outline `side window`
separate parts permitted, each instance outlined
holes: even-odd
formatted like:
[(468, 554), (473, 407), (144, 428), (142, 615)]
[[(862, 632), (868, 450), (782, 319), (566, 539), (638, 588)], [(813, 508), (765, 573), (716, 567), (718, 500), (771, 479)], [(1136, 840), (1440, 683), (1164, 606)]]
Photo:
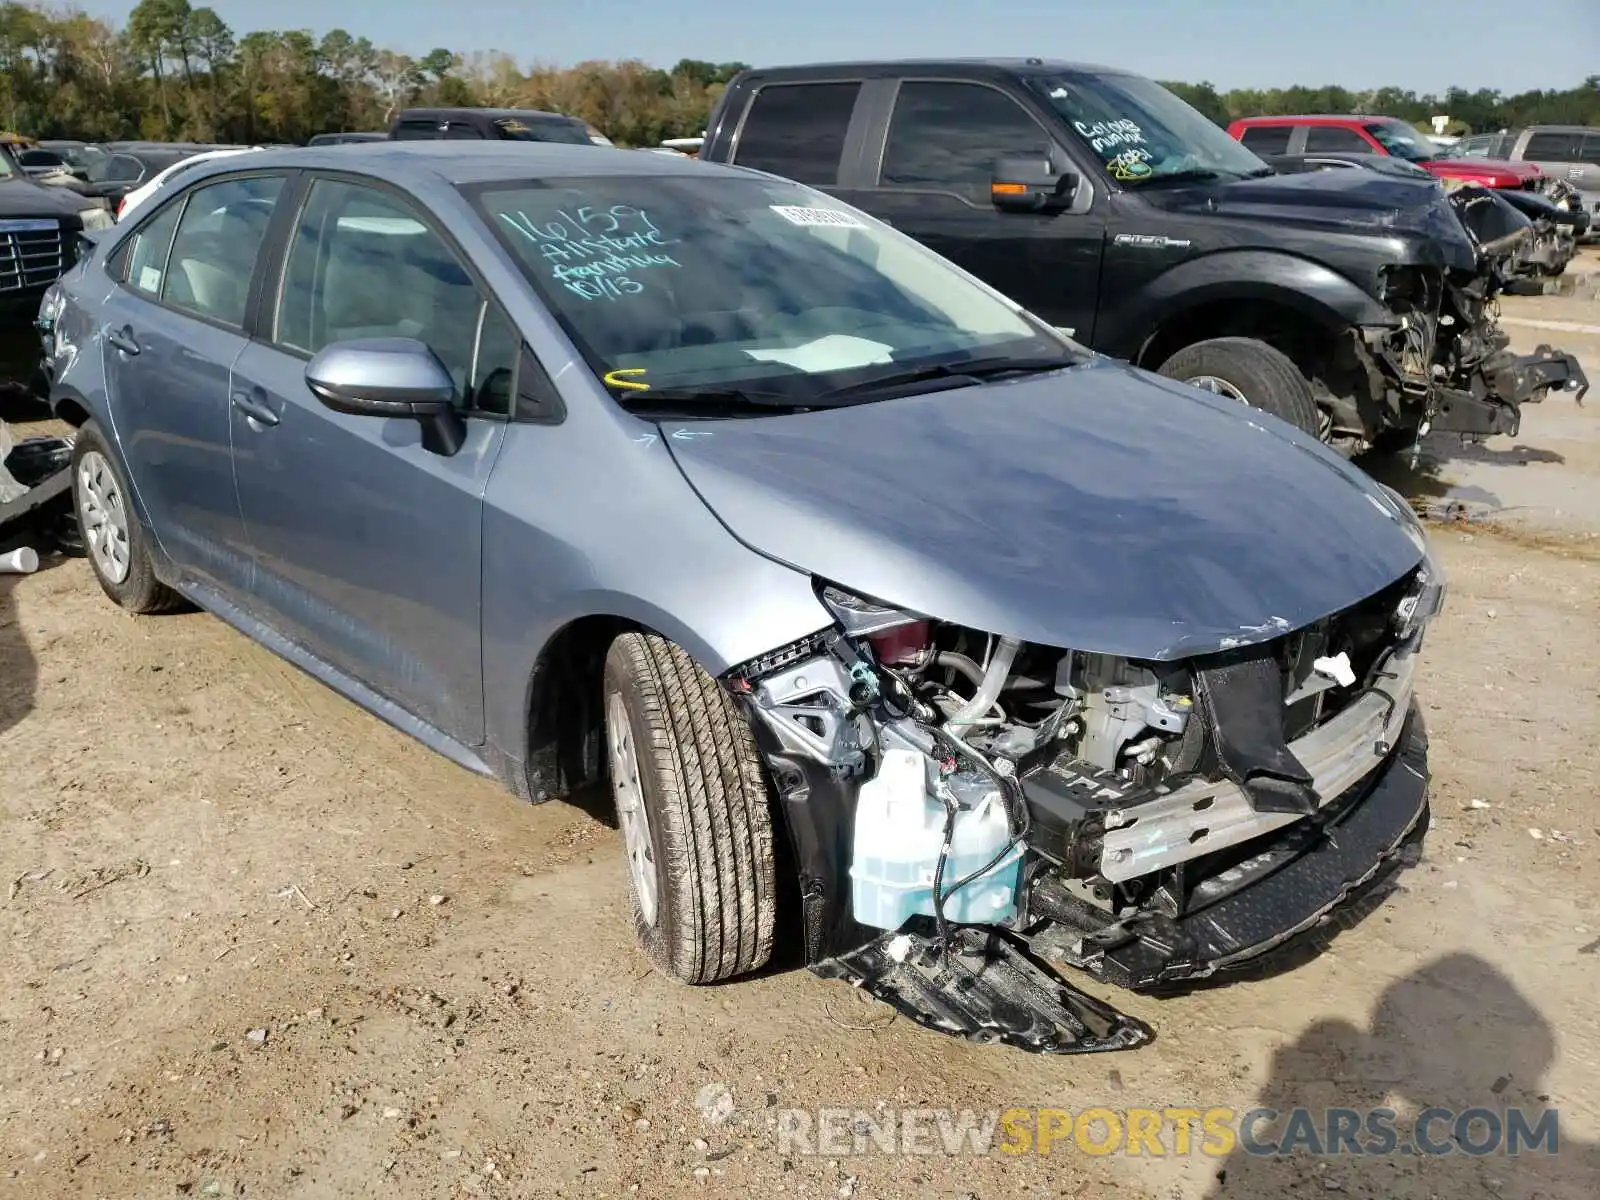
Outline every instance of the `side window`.
[(1372, 152), (1372, 147), (1359, 133), (1346, 127), (1325, 125), (1308, 126), (1305, 144), (1305, 152)]
[(1048, 158), (1051, 142), (1046, 132), (1015, 100), (994, 88), (972, 83), (944, 82), (907, 82), (900, 85), (889, 127), (880, 173), (880, 186), (936, 187), (955, 190), (986, 201), (997, 160), (1012, 157)]
[(1249, 126), (1243, 131), (1240, 139), (1247, 148), (1258, 154), (1284, 154), (1288, 152), (1293, 127), (1288, 125)]
[(1578, 159), (1581, 135), (1571, 133), (1551, 132), (1535, 132), (1529, 136), (1523, 154), (1524, 160), (1558, 162), (1572, 162)]
[(440, 137), (438, 122), (431, 119), (409, 119), (399, 123), (393, 134), (394, 140), (434, 140)]
[(331, 343), (361, 338), (408, 337), (427, 343), (454, 377), (461, 396), (466, 397), (492, 373), (487, 357), (476, 371), (481, 300), (474, 282), (454, 254), (407, 203), (372, 187), (320, 179), (313, 184), (294, 231), (285, 264), (274, 324), (274, 341), (290, 349), (312, 355)]
[(484, 140), (479, 130), (469, 123), (457, 121), (452, 121), (447, 125), (444, 136), (448, 140)]
[(119, 261), (113, 268), (113, 274), (124, 281), (129, 287), (153, 300), (160, 298), (168, 256), (183, 204), (180, 200), (168, 205), (138, 230), (118, 252)]
[(860, 85), (855, 82), (769, 85), (758, 90), (741, 130), (734, 159), (738, 165), (766, 171), (814, 186), (836, 186), (846, 135)]
[(264, 239), (274, 204), (284, 182), (283, 176), (258, 176), (226, 180), (198, 187), (189, 193), (172, 245), (169, 265), (160, 296), (166, 304), (235, 327), (242, 327), (257, 255)]
[(520, 337), (507, 318), (493, 305), (485, 301), (480, 303), (478, 329), (469, 384), (469, 407), (478, 411), (507, 416), (511, 415), (517, 363), (521, 345)]

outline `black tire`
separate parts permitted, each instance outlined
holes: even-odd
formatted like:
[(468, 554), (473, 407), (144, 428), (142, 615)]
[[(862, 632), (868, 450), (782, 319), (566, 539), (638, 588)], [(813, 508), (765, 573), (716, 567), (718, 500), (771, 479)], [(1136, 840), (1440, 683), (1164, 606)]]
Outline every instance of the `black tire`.
[(771, 799), (766, 773), (746, 718), (726, 691), (678, 646), (655, 634), (627, 633), (613, 641), (605, 661), (603, 688), (614, 795), (619, 796), (613, 723), (616, 697), (625, 711), (638, 766), (639, 789), (648, 821), (656, 891), (653, 918), (649, 917), (630, 869), (637, 935), (648, 958), (659, 971), (690, 984), (711, 983), (755, 971), (768, 962), (773, 946), (777, 893)]
[(1207, 376), (1227, 382), (1241, 394), (1248, 405), (1281, 418), (1315, 438), (1321, 438), (1321, 419), (1309, 381), (1286, 355), (1261, 340), (1241, 337), (1223, 337), (1195, 343), (1176, 352), (1157, 369), (1160, 375), (1187, 382)]
[(1382, 455), (1393, 455), (1408, 452), (1417, 440), (1417, 429), (1388, 428), (1378, 432), (1372, 440), (1372, 453)]
[(133, 509), (125, 472), (97, 424), (91, 420), (77, 431), (72, 462), (72, 491), (74, 516), (86, 543), (88, 539), (84, 513), (84, 458), (92, 452), (104, 462), (123, 505), (127, 535), (128, 568), (125, 576), (119, 580), (107, 575), (96, 554), (88, 553), (87, 558), (102, 589), (120, 607), (137, 614), (151, 614), (171, 611), (187, 606), (182, 596), (165, 585), (156, 577), (149, 552), (148, 534)]

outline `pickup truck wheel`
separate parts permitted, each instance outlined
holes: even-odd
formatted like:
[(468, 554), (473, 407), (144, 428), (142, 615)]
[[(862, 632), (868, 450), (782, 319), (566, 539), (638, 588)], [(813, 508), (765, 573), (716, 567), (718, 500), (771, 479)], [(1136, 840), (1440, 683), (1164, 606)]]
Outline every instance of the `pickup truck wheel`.
[(1197, 342), (1176, 352), (1157, 369), (1159, 374), (1202, 388), (1277, 416), (1322, 441), (1322, 422), (1310, 384), (1287, 356), (1263, 341), (1240, 337), (1226, 337)]
[(185, 607), (184, 599), (157, 579), (148, 550), (148, 536), (134, 511), (126, 478), (98, 425), (90, 420), (76, 434), (71, 470), (73, 505), (88, 560), (103, 591), (121, 607), (135, 614), (153, 614)]
[(771, 803), (765, 770), (748, 724), (732, 698), (678, 646), (655, 634), (627, 633), (612, 642), (604, 666), (606, 736), (613, 793), (627, 852), (637, 934), (648, 958), (662, 972), (687, 983), (711, 983), (757, 970), (772, 953), (777, 895)]

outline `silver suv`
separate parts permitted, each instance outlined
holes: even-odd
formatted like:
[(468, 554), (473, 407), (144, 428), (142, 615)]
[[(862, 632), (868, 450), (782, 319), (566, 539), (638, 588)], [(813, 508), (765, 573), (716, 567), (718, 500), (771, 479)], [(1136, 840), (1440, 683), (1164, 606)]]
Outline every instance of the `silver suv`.
[(1515, 130), (1469, 136), (1457, 144), (1454, 151), (1461, 157), (1482, 157), (1535, 163), (1550, 179), (1565, 180), (1579, 191), (1584, 209), (1592, 214), (1600, 214), (1600, 128), (1568, 125), (1541, 125)]

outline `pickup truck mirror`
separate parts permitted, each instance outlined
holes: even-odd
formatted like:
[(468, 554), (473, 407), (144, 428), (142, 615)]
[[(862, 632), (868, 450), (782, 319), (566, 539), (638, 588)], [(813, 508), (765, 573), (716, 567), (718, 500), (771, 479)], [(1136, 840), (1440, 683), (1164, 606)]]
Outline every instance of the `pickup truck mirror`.
[(1034, 212), (1056, 211), (1070, 206), (1080, 184), (1080, 176), (1073, 172), (1056, 172), (1048, 159), (1002, 159), (996, 164), (991, 181), (991, 200), (995, 207), (1005, 211)]

